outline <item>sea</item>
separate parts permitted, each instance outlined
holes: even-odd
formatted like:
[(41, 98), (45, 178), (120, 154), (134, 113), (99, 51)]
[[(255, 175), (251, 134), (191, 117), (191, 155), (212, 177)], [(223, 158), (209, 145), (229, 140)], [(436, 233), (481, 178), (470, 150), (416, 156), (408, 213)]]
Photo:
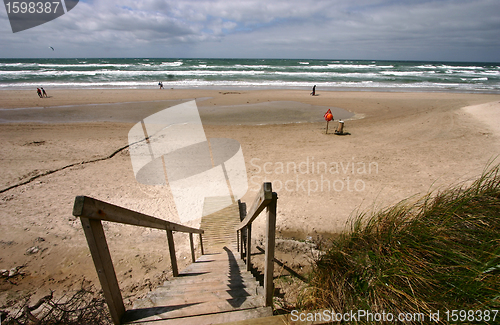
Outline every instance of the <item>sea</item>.
[(500, 93), (500, 63), (458, 62), (347, 60), (275, 59), (172, 59), (150, 58), (74, 58), (72, 59), (0, 59), (0, 90), (44, 88), (70, 88), (83, 89), (106, 88), (143, 89), (158, 87), (158, 83), (162, 82), (165, 89), (182, 88), (251, 89), (255, 88), (278, 89), (311, 89), (315, 85), (318, 92), (322, 90), (441, 91), (487, 93)]

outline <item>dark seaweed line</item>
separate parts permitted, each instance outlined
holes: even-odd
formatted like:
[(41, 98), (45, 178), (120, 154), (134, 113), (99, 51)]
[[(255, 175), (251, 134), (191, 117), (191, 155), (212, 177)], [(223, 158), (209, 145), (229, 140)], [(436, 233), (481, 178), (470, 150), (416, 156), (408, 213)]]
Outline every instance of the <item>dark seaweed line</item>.
[(111, 154), (105, 157), (98, 158), (91, 160), (87, 160), (80, 162), (70, 164), (57, 169), (47, 171), (43, 173), (34, 176), (29, 179), (13, 185), (1, 190), (0, 189), (0, 194), (1, 194), (15, 188), (28, 184), (37, 179), (63, 170), (69, 168), (79, 165), (83, 165), (97, 162), (107, 160), (113, 158), (117, 154), (135, 144), (139, 143), (143, 141), (149, 140), (149, 137), (131, 144), (129, 144), (116, 150)]

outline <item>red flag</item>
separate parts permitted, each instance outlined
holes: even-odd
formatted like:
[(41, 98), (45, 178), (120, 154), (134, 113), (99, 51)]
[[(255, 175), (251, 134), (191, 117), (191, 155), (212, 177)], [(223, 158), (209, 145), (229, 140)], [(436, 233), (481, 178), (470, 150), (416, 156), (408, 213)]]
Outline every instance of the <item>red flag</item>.
[(330, 109), (327, 109), (329, 110), (325, 113), (324, 117), (326, 121), (331, 121), (333, 119), (333, 115)]

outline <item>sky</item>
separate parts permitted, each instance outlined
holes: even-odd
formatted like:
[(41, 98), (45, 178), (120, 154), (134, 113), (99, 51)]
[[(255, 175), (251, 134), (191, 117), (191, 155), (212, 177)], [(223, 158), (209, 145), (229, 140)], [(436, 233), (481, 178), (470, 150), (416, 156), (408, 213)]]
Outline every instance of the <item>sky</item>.
[(49, 58), (130, 57), (193, 58), (266, 58), (402, 60), (500, 62), (500, 0), (328, 0), (174, 0), (82, 0), (73, 9), (57, 19), (24, 31), (13, 33), (7, 16), (6, 7), (0, 8), (0, 58)]

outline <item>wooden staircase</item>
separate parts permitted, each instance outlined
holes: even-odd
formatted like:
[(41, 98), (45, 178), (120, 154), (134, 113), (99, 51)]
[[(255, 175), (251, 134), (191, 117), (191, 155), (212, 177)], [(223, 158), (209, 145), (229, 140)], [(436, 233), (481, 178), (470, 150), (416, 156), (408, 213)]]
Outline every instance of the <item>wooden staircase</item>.
[[(264, 183), (248, 212), (245, 204), (239, 202), (217, 212), (222, 198), (216, 197), (205, 200), (204, 212), (201, 223), (201, 230), (161, 219), (85, 196), (76, 196), (73, 208), (73, 215), (80, 218), (84, 232), (113, 324), (199, 324), (241, 323), (264, 324), (282, 324), (285, 319), (281, 317), (271, 317), (274, 291), (273, 275), (275, 240), (277, 195), (272, 189), (271, 183)], [(125, 307), (103, 227), (102, 221), (117, 223), (162, 230), (166, 231), (169, 253), (173, 275), (173, 279), (134, 303), (133, 309), (127, 311)], [(266, 209), (266, 230), (264, 280), (264, 289), (259, 285), (248, 270), (251, 270), (251, 236), (252, 222)], [(179, 274), (178, 269), (173, 231), (189, 235), (190, 248), (193, 263)], [(202, 256), (196, 260), (195, 256), (194, 233), (200, 236), (200, 249)], [(238, 245), (242, 250), (238, 254), (240, 258), (235, 257)], [(246, 250), (246, 264), (241, 260)]]
[(157, 325), (168, 324), (216, 324), (272, 316), (272, 307), (265, 307), (263, 289), (248, 270), (246, 272), (246, 265), (240, 258), (236, 248), (237, 242), (235, 228), (240, 222), (238, 203), (219, 211), (203, 217), (201, 223), (201, 227), (204, 231), (204, 246), (205, 254), (179, 273), (178, 277), (173, 278), (134, 303), (133, 308), (124, 315), (123, 321), (130, 324), (153, 324)]

